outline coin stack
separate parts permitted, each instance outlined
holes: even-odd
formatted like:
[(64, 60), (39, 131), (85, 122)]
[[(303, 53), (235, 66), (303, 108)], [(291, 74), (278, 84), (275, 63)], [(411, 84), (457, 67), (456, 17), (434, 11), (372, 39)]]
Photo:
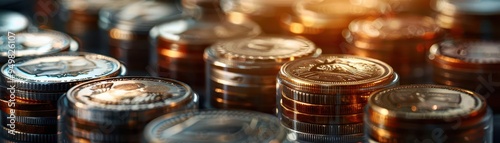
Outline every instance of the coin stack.
[(3, 127), (2, 136), (15, 141), (24, 142), (45, 142), (52, 143), (57, 141), (57, 116), (57, 103), (58, 98), (74, 85), (89, 80), (107, 77), (116, 77), (124, 74), (125, 68), (116, 60), (106, 56), (88, 53), (80, 53), (64, 52), (55, 54), (40, 56), (33, 58), (26, 58), (16, 59), (15, 64), (11, 63), (5, 64), (1, 69), (2, 96), (0, 97), (1, 104), (2, 123)]
[(188, 110), (190, 111), (177, 112), (165, 115), (157, 118), (151, 122), (145, 127), (143, 139), (143, 143), (187, 142), (192, 143), (210, 142), (217, 143), (221, 143), (225, 142), (230, 143), (242, 142), (253, 143), (280, 143), (285, 142), (286, 131), (280, 124), (279, 120), (274, 116), (262, 113), (250, 111), (228, 110), (204, 110), (200, 111), (196, 110)]
[(148, 62), (149, 54), (149, 32), (155, 25), (178, 18), (181, 14), (181, 12), (176, 1), (138, 1), (138, 2), (127, 5), (120, 9), (110, 15), (108, 32), (110, 52), (112, 57), (116, 58), (127, 66), (130, 70), (145, 70)]
[[(231, 21), (222, 16), (217, 1), (209, 0), (183, 0), (183, 7), (194, 13), (187, 17), (162, 24), (158, 26), (159, 33), (157, 49), (158, 51), (158, 76), (175, 79), (186, 83), (192, 87), (194, 91), (200, 94), (200, 103), (205, 104), (205, 78), (205, 63), (203, 59), (204, 50), (217, 41), (228, 40), (238, 38), (255, 36), (261, 33), (258, 25), (250, 21)], [(206, 105), (199, 105), (203, 108)]]
[(500, 25), (500, 1), (494, 0), (437, 0), (433, 7), (437, 13), (435, 16), (435, 18), (439, 26), (447, 30), (451, 37), (458, 38), (468, 38), (490, 40), (500, 40), (500, 27), (497, 25)]
[(212, 107), (226, 109), (242, 109), (253, 110), (272, 114), (276, 112), (276, 75), (279, 71), (282, 64), (286, 62), (305, 57), (318, 57), (321, 53), (321, 49), (316, 48), (313, 43), (305, 39), (292, 37), (280, 36), (257, 36), (259, 37), (237, 39), (229, 41), (219, 42), (207, 49), (204, 56), (207, 64), (207, 94), (210, 95), (210, 104)]
[(90, 142), (130, 142), (136, 143), (140, 141), (144, 127), (148, 122), (164, 114), (185, 109), (193, 109), (197, 108), (198, 97), (189, 86), (179, 81), (168, 79), (148, 77), (120, 77), (116, 78), (109, 78), (98, 80), (89, 81), (75, 86), (68, 91), (66, 95), (61, 98), (58, 104), (59, 108), (59, 118), (58, 122), (60, 142), (69, 142), (73, 143)]
[(248, 19), (253, 21), (257, 23), (262, 29), (262, 33), (275, 35), (278, 34), (283, 34), (284, 32), (280, 27), (280, 19), (282, 16), (293, 12), (292, 8), (297, 0), (221, 0), (221, 6), (224, 11), (229, 19)]
[(378, 59), (391, 65), (400, 76), (402, 84), (425, 83), (431, 82), (428, 77), (431, 75), (430, 67), (427, 63), (426, 56), (429, 49), (435, 42), (442, 40), (444, 36), (443, 32), (437, 25), (431, 17), (412, 15), (398, 15), (390, 17), (371, 17), (354, 20), (349, 27), (344, 33), (346, 43), (343, 44), (344, 52), (355, 55)]
[(366, 103), (369, 96), (373, 91), (388, 88), (398, 85), (398, 75), (394, 72), (390, 66), (378, 60), (348, 55), (323, 55), (316, 58), (304, 58), (285, 63), (282, 67), (277, 78), (278, 82), (277, 87), (277, 113), (283, 125), (289, 130), (288, 139), (300, 142), (356, 142), (363, 141), (363, 108)]
[(282, 17), (281, 22), (282, 28), (289, 34), (304, 37), (314, 42), (319, 47), (322, 49), (324, 54), (342, 54), (341, 50), (339, 46), (343, 40), (341, 31), (348, 27), (349, 23), (356, 18), (371, 15), (376, 15), (380, 13), (379, 6), (379, 2), (375, 0), (368, 0), (363, 3), (352, 3), (352, 1), (342, 0), (343, 1), (335, 0), (298, 0), (298, 1), (294, 8), (294, 13)]
[(84, 0), (86, 1), (78, 0), (61, 0), (61, 9), (60, 15), (63, 15), (63, 20), (65, 24), (64, 29), (69, 35), (76, 39), (80, 43), (81, 47), (80, 51), (90, 52), (102, 54), (107, 54), (108, 48), (103, 48), (101, 43), (104, 43), (100, 37), (100, 30), (98, 25), (98, 21), (100, 17), (98, 15), (100, 10), (108, 7), (112, 7), (123, 6), (127, 4), (132, 2), (136, 2), (138, 0), (122, 0), (118, 1), (114, 0)]
[(374, 92), (370, 97), (365, 112), (365, 132), (370, 142), (391, 143), (426, 142), (455, 143), (493, 143), (492, 139), (493, 125), (493, 116), (491, 111), (487, 106), (485, 100), (479, 94), (466, 90), (454, 87), (434, 85), (406, 85)]
[(21, 58), (26, 58), (39, 56), (46, 55), (68, 51), (75, 51), (80, 47), (77, 43), (67, 35), (63, 33), (55, 31), (49, 30), (39, 30), (41, 31), (26, 32), (16, 33), (0, 36), (0, 64), (10, 63), (11, 64), (15, 64), (14, 59)]
[(448, 40), (436, 44), (431, 47), (429, 57), (432, 62), (433, 68), (433, 79), (436, 84), (448, 85), (474, 91), (484, 96), (484, 97), (495, 113), (500, 112), (500, 106), (497, 101), (500, 101), (500, 41), (463, 40)]

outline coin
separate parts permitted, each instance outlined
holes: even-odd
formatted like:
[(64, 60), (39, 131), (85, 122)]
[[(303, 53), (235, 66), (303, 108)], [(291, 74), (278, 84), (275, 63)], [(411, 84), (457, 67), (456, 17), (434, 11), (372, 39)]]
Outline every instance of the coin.
[(304, 58), (287, 63), (283, 65), (278, 77), (281, 81), (280, 83), (286, 86), (303, 92), (325, 94), (334, 94), (361, 91), (365, 88), (378, 87), (388, 85), (392, 83), (394, 78), (394, 72), (390, 66), (380, 61), (373, 59), (347, 55), (325, 55), (315, 58)]
[(434, 44), (430, 51), (429, 59), (433, 61), (434, 64), (443, 65), (438, 67), (449, 69), (453, 69), (464, 70), (462, 69), (477, 70), (479, 73), (483, 70), (497, 70), (500, 62), (500, 42), (491, 41), (471, 40), (468, 41), (464, 40), (449, 40)]
[(289, 118), (280, 114), (277, 115), (280, 119), (282, 124), (286, 127), (295, 131), (299, 131), (299, 132), (316, 134), (329, 135), (337, 135), (356, 134), (363, 133), (364, 128), (363, 123), (345, 124), (314, 124), (297, 121)]
[(331, 135), (315, 134), (305, 133), (297, 131), (292, 130), (287, 128), (288, 132), (287, 137), (287, 141), (300, 142), (316, 143), (317, 142), (360, 142), (364, 140), (364, 134), (359, 134), (339, 135)]
[[(21, 132), (13, 130), (13, 131), (10, 131), (10, 129), (6, 127), (2, 127), (2, 137), (10, 139), (14, 140), (12, 141), (31, 142), (50, 143), (57, 142), (57, 134), (34, 134)], [(12, 134), (10, 134), (10, 132), (14, 133)]]
[(301, 113), (320, 115), (341, 115), (354, 114), (363, 113), (364, 106), (366, 103), (349, 104), (341, 105), (319, 105), (300, 102), (286, 97), (287, 96), (281, 96), (281, 103), (283, 106)]
[[(5, 43), (0, 45), (0, 61), (3, 63), (7, 63), (10, 57), (11, 58), (32, 57), (52, 54), (70, 50), (71, 38), (67, 35), (58, 31), (48, 30), (39, 30), (41, 31), (29, 32), (25, 32), (17, 33), (14, 35), (6, 35), (0, 36), (0, 43)], [(13, 49), (16, 52), (12, 52)]]
[(3, 128), (4, 127), (10, 127), (8, 128), (14, 127), (15, 130), (21, 132), (25, 133), (38, 134), (55, 134), (57, 133), (57, 129), (55, 125), (31, 125), (18, 122), (15, 122), (13, 123), (7, 120), (3, 119), (1, 120)]
[(16, 89), (23, 90), (45, 92), (61, 92), (66, 91), (72, 86), (85, 81), (107, 77), (117, 76), (122, 68), (120, 63), (115, 59), (105, 56), (96, 54), (80, 52), (76, 53), (67, 52), (50, 55), (41, 56), (34, 58), (27, 58), (16, 61), (16, 66), (12, 67), (6, 64), (1, 69), (3, 84), (16, 87)]
[(281, 110), (281, 114), (284, 116), (297, 121), (315, 124), (345, 124), (362, 123), (363, 121), (363, 113), (356, 114), (342, 115), (323, 115), (309, 114), (298, 112), (283, 106), (283, 104), (279, 106)]
[(57, 123), (57, 117), (36, 117), (24, 116), (20, 116), (16, 114), (14, 114), (15, 116), (14, 118), (10, 118), (10, 114), (5, 113), (5, 112), (2, 111), (0, 112), (2, 119), (8, 119), (10, 122), (10, 119), (14, 119), (17, 122), (30, 125), (56, 125)]
[(68, 111), (74, 116), (81, 119), (97, 123), (112, 121), (114, 123), (130, 122), (132, 118), (136, 122), (146, 122), (160, 115), (188, 107), (192, 104), (197, 104), (197, 98), (189, 86), (181, 82), (175, 80), (149, 77), (122, 77), (118, 78), (111, 78), (91, 81), (77, 85), (70, 89), (67, 93), (68, 103), (65, 104), (73, 111)]
[(38, 111), (39, 110), (57, 110), (57, 106), (55, 103), (47, 102), (34, 102), (26, 101), (19, 99), (13, 99), (15, 100), (10, 99), (0, 98), (0, 108), (9, 108), (9, 107), (13, 109), (24, 110)]
[[(191, 111), (186, 111), (169, 114), (160, 117), (154, 120), (147, 125), (144, 131), (144, 136), (145, 142), (149, 142), (153, 143), (160, 142), (164, 143), (167, 142), (282, 142), (285, 138), (286, 131), (280, 124), (278, 118), (262, 113), (248, 111), (228, 110), (212, 110), (198, 111), (195, 110)], [(173, 130), (177, 130), (179, 132), (170, 132)]]
[[(286, 86), (279, 84), (277, 88), (279, 96), (289, 98), (299, 102), (310, 103), (308, 104), (325, 105), (338, 105), (363, 103), (367, 103), (368, 98), (371, 93), (371, 92), (362, 93), (354, 94), (334, 95), (322, 94), (316, 94), (298, 91)], [(279, 79), (277, 83), (281, 83)], [(392, 86), (387, 86), (389, 87), (394, 86), (396, 85), (390, 85)], [(397, 82), (397, 77), (396, 80)]]

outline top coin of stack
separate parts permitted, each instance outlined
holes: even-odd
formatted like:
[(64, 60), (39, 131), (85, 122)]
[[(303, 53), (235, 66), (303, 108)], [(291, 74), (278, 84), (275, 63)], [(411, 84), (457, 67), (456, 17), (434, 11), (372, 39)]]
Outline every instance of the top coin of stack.
[(429, 58), (432, 62), (434, 68), (433, 78), (435, 83), (463, 88), (469, 90), (474, 91), (484, 96), (495, 113), (500, 112), (500, 106), (497, 101), (500, 101), (500, 85), (497, 83), (500, 82), (500, 41), (466, 40), (448, 40), (436, 44), (431, 47)]
[[(79, 83), (94, 79), (119, 76), (124, 74), (125, 68), (115, 59), (102, 55), (87, 53), (77, 53), (65, 52), (50, 55), (46, 55), (33, 58), (24, 58), (17, 60), (15, 64), (6, 64), (2, 67), (1, 72), (2, 93), (1, 102), (2, 117), (3, 132), (3, 136), (14, 141), (37, 142), (56, 142), (57, 124), (57, 107), (56, 102), (61, 95), (73, 86)], [(12, 134), (8, 131), (16, 129)]]
[(435, 17), (437, 22), (440, 27), (447, 30), (451, 35), (449, 36), (456, 38), (467, 38), (491, 40), (495, 39), (500, 41), (500, 27), (497, 26), (500, 25), (500, 1), (496, 0), (437, 0), (433, 7), (438, 13)]
[(250, 111), (228, 110), (207, 110), (203, 111), (191, 110), (193, 111), (176, 112), (159, 117), (148, 124), (144, 131), (143, 142), (148, 143), (219, 143), (281, 143), (285, 141), (286, 130), (280, 125), (279, 121), (276, 117), (262, 113)]
[(246, 109), (270, 113), (275, 113), (276, 97), (276, 75), (279, 71), (282, 64), (286, 62), (306, 57), (318, 57), (321, 53), (321, 49), (316, 48), (313, 43), (305, 39), (292, 37), (280, 36), (257, 36), (259, 37), (237, 39), (216, 43), (206, 50), (204, 57), (207, 65), (207, 93), (210, 97), (211, 106), (218, 108), (233, 108)]
[(407, 85), (378, 91), (372, 94), (369, 99), (365, 112), (365, 131), (371, 142), (392, 143), (425, 142), (456, 143), (464, 143), (468, 142), (481, 143), (492, 143), (493, 119), (492, 112), (488, 108), (483, 98), (479, 94), (458, 88), (446, 86), (430, 85)]
[(59, 134), (61, 140), (78, 143), (83, 141), (90, 142), (139, 142), (140, 140), (142, 131), (146, 123), (164, 114), (179, 110), (190, 109), (195, 109), (197, 106), (198, 98), (188, 85), (175, 80), (149, 77), (120, 77), (89, 81), (75, 86), (67, 92), (67, 96), (63, 96), (59, 101)]
[(280, 117), (282, 124), (290, 130), (290, 136), (294, 136), (296, 141), (315, 142), (330, 142), (334, 141), (347, 142), (355, 142), (362, 141), (363, 137), (363, 107), (367, 102), (367, 98), (373, 91), (390, 87), (397, 85), (399, 80), (397, 75), (390, 66), (380, 61), (373, 59), (347, 55), (325, 55), (315, 58), (305, 58), (289, 62), (283, 65), (278, 75), (277, 100), (278, 116)]
[(343, 33), (346, 42), (343, 46), (346, 53), (378, 59), (387, 63), (393, 67), (396, 72), (400, 75), (402, 84), (431, 82), (426, 80), (426, 76), (430, 75), (430, 69), (427, 64), (426, 59), (426, 55), (429, 48), (436, 42), (443, 39), (444, 33), (434, 21), (431, 17), (412, 15), (399, 15), (390, 17), (372, 17), (357, 19), (351, 22), (348, 29)]

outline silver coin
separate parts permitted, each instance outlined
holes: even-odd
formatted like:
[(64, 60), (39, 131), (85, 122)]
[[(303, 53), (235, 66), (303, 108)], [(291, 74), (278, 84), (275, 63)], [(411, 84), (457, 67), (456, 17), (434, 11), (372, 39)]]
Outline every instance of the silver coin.
[(3, 84), (15, 86), (17, 89), (35, 91), (51, 92), (66, 91), (73, 86), (79, 83), (90, 80), (108, 77), (113, 77), (118, 75), (121, 69), (121, 64), (116, 60), (110, 57), (96, 54), (81, 52), (64, 52), (64, 53), (42, 56), (34, 58), (26, 58), (18, 60), (15, 65), (5, 64), (1, 69)]
[(257, 112), (232, 110), (212, 110), (200, 111), (194, 110), (192, 111), (187, 111), (174, 113), (165, 115), (154, 120), (147, 125), (144, 131), (144, 138), (146, 142), (155, 143), (176, 143), (181, 142), (200, 143), (217, 142), (221, 143), (226, 142), (239, 142), (243, 143), (266, 142), (280, 142), (284, 140), (285, 134), (284, 128), (280, 125), (279, 121), (276, 117), (266, 114)]
[[(4, 10), (0, 11), (0, 35), (7, 34), (7, 32), (11, 32), (16, 33), (24, 30), (28, 28), (29, 24), (29, 21), (27, 17), (19, 13), (10, 11), (2, 11)], [(4, 45), (2, 44), (0, 44), (0, 45)]]

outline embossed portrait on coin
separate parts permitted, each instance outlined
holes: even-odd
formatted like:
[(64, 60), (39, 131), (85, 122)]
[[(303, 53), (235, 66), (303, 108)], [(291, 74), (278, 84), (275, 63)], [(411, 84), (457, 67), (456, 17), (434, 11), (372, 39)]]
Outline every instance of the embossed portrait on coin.
[(39, 76), (58, 77), (77, 76), (83, 74), (85, 74), (94, 69), (97, 68), (96, 64), (93, 62), (83, 57), (76, 57), (76, 58), (57, 60), (59, 61), (47, 62), (43, 62), (43, 61), (33, 64), (22, 64), (17, 67), (22, 71), (32, 75)]
[(355, 81), (372, 78), (378, 76), (379, 72), (376, 71), (380, 70), (374, 65), (366, 63), (360, 62), (353, 62), (336, 58), (330, 58), (326, 59), (317, 60), (315, 64), (310, 64), (291, 71), (296, 75), (304, 78), (323, 81), (336, 82)]
[(100, 84), (95, 86), (91, 88), (92, 92), (90, 95), (84, 95), (83, 97), (87, 98), (92, 101), (98, 102), (104, 104), (115, 104), (113, 105), (122, 104), (145, 104), (158, 102), (172, 97), (176, 95), (169, 93), (168, 94), (169, 88), (165, 86), (146, 85), (142, 83), (120, 83), (116, 84), (112, 83), (106, 83), (104, 84)]
[(460, 104), (461, 100), (460, 94), (456, 93), (448, 93), (430, 92), (408, 91), (398, 91), (400, 92), (395, 92), (391, 94), (390, 98), (390, 102), (397, 107), (401, 109), (415, 112), (428, 111), (442, 111), (452, 109), (460, 108)]

